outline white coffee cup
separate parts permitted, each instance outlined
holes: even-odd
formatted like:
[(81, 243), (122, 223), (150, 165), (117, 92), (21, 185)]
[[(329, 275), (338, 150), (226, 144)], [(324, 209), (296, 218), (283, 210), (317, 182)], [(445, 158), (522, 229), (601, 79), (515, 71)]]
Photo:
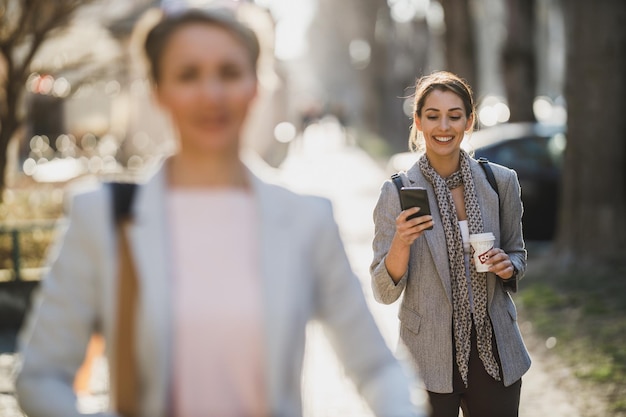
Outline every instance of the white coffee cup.
[(474, 234), (469, 235), (469, 241), (474, 262), (477, 272), (488, 272), (489, 267), (486, 263), (490, 257), (486, 253), (494, 247), (495, 237), (490, 231), (486, 233)]

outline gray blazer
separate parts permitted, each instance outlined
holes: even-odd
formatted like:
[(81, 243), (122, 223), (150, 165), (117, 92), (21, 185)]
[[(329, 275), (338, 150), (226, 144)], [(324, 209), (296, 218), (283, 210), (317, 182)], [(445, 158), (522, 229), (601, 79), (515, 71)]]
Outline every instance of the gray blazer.
[[(407, 272), (396, 285), (387, 271), (384, 262), (395, 231), (395, 219), (401, 211), (398, 192), (390, 179), (383, 184), (380, 196), (374, 211), (375, 233), (373, 244), (374, 258), (370, 268), (374, 296), (380, 303), (391, 304), (405, 292), (399, 308), (400, 338), (410, 353), (413, 363), (424, 382), (427, 390), (439, 393), (451, 393), (453, 386), (452, 292), (448, 257), (445, 237), (433, 187), (423, 175), (418, 165), (414, 164), (402, 177), (405, 185), (426, 187), (428, 193), (434, 222), (434, 229), (426, 232), (412, 244)], [(500, 211), (497, 195), (490, 185), (482, 169), (476, 161), (471, 160), (471, 168), (484, 225), (484, 230), (493, 232), (496, 237), (495, 246), (504, 249), (519, 272), (517, 280), (523, 276), (526, 266), (526, 255), (521, 226), (522, 208), (519, 183), (515, 172), (502, 166), (491, 163), (498, 186), (502, 207)], [(516, 308), (501, 279), (492, 273), (487, 273), (488, 313), (492, 322), (499, 355), (501, 359), (504, 383), (507, 387), (518, 380), (530, 367), (530, 358), (522, 339), (518, 326)]]
[[(281, 187), (269, 184), (250, 174), (253, 191), (260, 210), (260, 251), (262, 258), (261, 276), (264, 281), (264, 306), (267, 376), (271, 416), (300, 417), (302, 407), (300, 382), (305, 343), (305, 327), (313, 319), (318, 319), (324, 326), (330, 341), (357, 388), (377, 416), (416, 416), (420, 410), (410, 402), (410, 372), (397, 361), (383, 339), (366, 304), (360, 283), (349, 266), (328, 199), (297, 195)], [(67, 229), (54, 253), (50, 271), (44, 279), (34, 306), (20, 337), (19, 348), (23, 359), (16, 381), (18, 400), (24, 411), (31, 417), (49, 416), (66, 417), (78, 416), (72, 385), (72, 379), (83, 358), (88, 340), (93, 331), (101, 330), (109, 347), (114, 343), (115, 333), (114, 324), (116, 275), (115, 238), (111, 224), (110, 196), (105, 187), (94, 191), (78, 194), (73, 200)], [(129, 239), (139, 276), (141, 289), (137, 331), (137, 347), (141, 379), (144, 383), (140, 409), (143, 416), (160, 417), (167, 416), (172, 352), (171, 289), (171, 257), (165, 208), (165, 177), (163, 168), (145, 184), (138, 189), (134, 207), (136, 221), (129, 232)], [(99, 416), (114, 416), (110, 412)]]

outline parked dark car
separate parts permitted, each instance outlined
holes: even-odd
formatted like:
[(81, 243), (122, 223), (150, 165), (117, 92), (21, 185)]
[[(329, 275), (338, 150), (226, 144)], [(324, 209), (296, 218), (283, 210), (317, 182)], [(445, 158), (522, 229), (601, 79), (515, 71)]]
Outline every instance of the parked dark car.
[(521, 187), (524, 208), (523, 225), (525, 240), (552, 240), (556, 229), (559, 204), (563, 154), (566, 144), (565, 125), (545, 125), (537, 123), (506, 123), (474, 132), (469, 141), (469, 146), (474, 149), (476, 158), (485, 157), (491, 161), (509, 167), (517, 172)]
[[(525, 240), (552, 240), (556, 229), (560, 191), (563, 153), (566, 146), (565, 125), (548, 125), (537, 123), (506, 123), (474, 131), (470, 138), (464, 141), (463, 147), (474, 152), (476, 158), (485, 157), (491, 161), (512, 168), (517, 172), (522, 191), (522, 199), (524, 206), (523, 227)], [(388, 170), (392, 172), (408, 169), (417, 159), (414, 153), (405, 152), (394, 155), (389, 161)]]

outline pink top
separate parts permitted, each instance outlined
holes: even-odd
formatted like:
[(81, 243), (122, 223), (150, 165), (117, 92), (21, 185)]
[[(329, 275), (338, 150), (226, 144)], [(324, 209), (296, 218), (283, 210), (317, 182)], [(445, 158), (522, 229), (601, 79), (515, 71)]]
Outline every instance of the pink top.
[(258, 222), (255, 203), (251, 194), (242, 190), (226, 189), (208, 191), (187, 189), (189, 190), (171, 190), (168, 195), (168, 207), (174, 261), (173, 378), (173, 409), (176, 416), (197, 416), (242, 417), (264, 415), (268, 407), (264, 383), (265, 377), (261, 279), (259, 271), (258, 236)]

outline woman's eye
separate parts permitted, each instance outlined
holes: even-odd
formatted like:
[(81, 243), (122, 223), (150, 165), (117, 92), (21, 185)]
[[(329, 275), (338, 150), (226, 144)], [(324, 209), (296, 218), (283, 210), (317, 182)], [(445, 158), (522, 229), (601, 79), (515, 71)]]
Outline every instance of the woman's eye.
[(461, 116), (450, 116), (450, 119), (454, 121), (460, 120), (461, 118)]
[(427, 116), (427, 119), (430, 120), (436, 120), (437, 118), (437, 116)]
[(193, 69), (188, 69), (181, 72), (178, 77), (179, 80), (184, 82), (188, 81), (192, 81), (196, 79), (198, 75), (197, 71)]
[(222, 67), (221, 74), (222, 78), (228, 80), (234, 80), (240, 78), (242, 75), (242, 71), (240, 68), (232, 66), (227, 66), (223, 68)]

